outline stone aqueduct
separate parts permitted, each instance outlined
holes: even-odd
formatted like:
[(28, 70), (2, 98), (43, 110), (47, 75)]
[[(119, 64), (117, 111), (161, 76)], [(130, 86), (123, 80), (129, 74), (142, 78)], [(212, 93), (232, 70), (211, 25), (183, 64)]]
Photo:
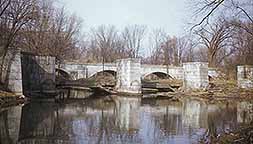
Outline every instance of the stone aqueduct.
[(66, 75), (70, 78), (74, 80), (91, 77), (101, 72), (107, 72), (113, 74), (117, 76), (116, 89), (121, 92), (134, 93), (141, 93), (141, 80), (146, 76), (150, 74), (154, 74), (158, 76), (158, 77), (162, 76), (166, 76), (175, 79), (184, 80), (185, 88), (206, 88), (208, 85), (208, 77), (215, 77), (219, 74), (213, 69), (208, 69), (207, 63), (196, 62), (192, 63), (187, 63), (183, 65), (186, 67), (180, 67), (160, 65), (143, 65), (140, 63), (140, 59), (132, 59), (130, 58), (128, 59), (117, 60), (115, 63), (95, 64), (80, 64), (67, 62), (59, 66), (61, 67), (56, 68), (56, 72), (61, 73)]
[[(71, 79), (75, 80), (83, 78), (89, 78), (101, 72), (107, 72), (113, 74), (113, 75), (117, 73), (117, 63), (106, 63), (103, 65), (102, 63), (94, 64), (78, 64), (70, 62), (68, 63), (69, 62), (66, 63), (61, 65), (60, 68), (56, 68), (56, 72), (62, 72), (67, 74)], [(167, 75), (171, 77), (172, 78), (179, 79), (183, 79), (183, 67), (177, 67), (169, 66), (169, 67), (162, 65), (141, 65), (141, 71), (140, 69), (141, 77), (143, 78), (148, 75), (150, 74), (154, 74), (159, 76), (159, 74), (162, 75)]]
[[(183, 80), (184, 85), (182, 86), (185, 88), (206, 88), (208, 85), (208, 77), (215, 77), (219, 75), (215, 69), (209, 68), (207, 63), (199, 62), (194, 62), (184, 63), (182, 67), (178, 67), (159, 65), (143, 65), (140, 63), (140, 59), (124, 59), (118, 60), (114, 63), (98, 64), (81, 64), (66, 62), (60, 65), (56, 65), (54, 57), (48, 56), (39, 56), (29, 53), (23, 53), (17, 52), (12, 63), (10, 68), (10, 72), (8, 84), (8, 88), (12, 91), (19, 94), (25, 94), (25, 91), (41, 91), (42, 89), (51, 90), (55, 88), (55, 77), (57, 72), (63, 73), (73, 79), (88, 78), (98, 73), (103, 71), (112, 73), (116, 75), (116, 90), (120, 92), (140, 93), (141, 85), (141, 79), (150, 74), (163, 75), (170, 76), (171, 78)], [(245, 88), (253, 87), (253, 66), (238, 66), (238, 86)]]
[[(104, 65), (101, 63), (91, 64), (93, 63), (86, 63), (80, 64), (82, 63), (65, 62), (65, 63), (56, 68), (56, 72), (63, 73), (64, 73), (72, 79), (75, 80), (83, 78), (89, 78), (99, 73), (104, 71), (105, 72), (110, 73), (114, 75), (117, 73), (117, 63), (105, 63)], [(162, 76), (166, 75), (174, 79), (184, 80), (183, 79), (184, 72), (183, 67), (170, 66), (162, 65), (152, 65), (142, 64), (141, 67), (140, 74), (141, 72), (141, 78), (143, 78), (150, 74), (154, 74), (158, 76), (159, 78), (160, 74)], [(209, 68), (208, 71), (208, 76), (211, 77), (217, 77), (218, 74), (214, 68)]]

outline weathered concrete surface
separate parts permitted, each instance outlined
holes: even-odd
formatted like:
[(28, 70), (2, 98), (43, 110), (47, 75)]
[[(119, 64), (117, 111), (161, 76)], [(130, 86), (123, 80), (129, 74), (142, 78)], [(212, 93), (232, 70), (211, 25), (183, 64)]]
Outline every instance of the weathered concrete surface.
[[(60, 70), (64, 71), (74, 80), (82, 78), (89, 78), (100, 72), (104, 71), (111, 72), (117, 72), (117, 67), (116, 63), (106, 63), (103, 65), (102, 63), (94, 64), (77, 64), (70, 62), (66, 62), (62, 64), (61, 64), (59, 68)], [(184, 71), (183, 67), (168, 66), (162, 65), (147, 65), (143, 64), (145, 65), (141, 65), (140, 74), (141, 72), (141, 77), (142, 79), (148, 75), (154, 73), (159, 72), (169, 76), (175, 79), (183, 80), (184, 75)], [(212, 68), (209, 68), (208, 71), (208, 75), (212, 77), (217, 77), (219, 74), (216, 69)]]
[[(108, 71), (117, 72), (117, 64), (115, 63), (106, 63), (103, 65), (102, 63), (96, 64), (76, 64), (68, 62), (65, 63), (60, 65), (59, 69), (63, 70), (64, 71), (70, 75), (74, 80), (82, 78), (87, 78), (91, 77), (96, 74), (103, 71)], [(162, 65), (141, 65), (140, 74), (141, 72), (141, 78), (143, 78), (148, 75), (156, 72), (160, 72), (166, 74), (167, 74), (173, 78), (178, 79), (183, 79), (183, 67), (175, 67), (169, 66), (169, 67)]]
[(112, 71), (116, 72), (117, 70), (116, 63), (106, 63), (103, 65), (102, 63), (94, 64), (81, 64), (69, 63), (65, 63), (60, 65), (60, 69), (63, 70), (69, 74), (71, 78), (75, 80), (83, 78), (87, 78), (91, 77), (99, 72), (106, 71)]
[(141, 92), (141, 75), (140, 70), (141, 72), (141, 66), (140, 59), (134, 59), (128, 58), (130, 59), (122, 59), (117, 61), (117, 76), (116, 89), (118, 92), (129, 93), (140, 94)]
[(237, 83), (239, 87), (244, 88), (253, 88), (253, 66), (251, 65), (245, 65), (241, 66), (237, 66)]
[(10, 49), (5, 57), (5, 59), (1, 58), (0, 60), (1, 64), (3, 61), (3, 68), (0, 67), (2, 70), (2, 75), (1, 79), (3, 80), (2, 83), (5, 83), (8, 89), (13, 92), (17, 94), (23, 95), (22, 94), (22, 79), (21, 68), (20, 51), (19, 49)]
[(12, 51), (13, 57), (13, 61), (11, 62), (10, 69), (8, 84), (8, 89), (9, 89), (13, 92), (17, 94), (21, 94), (21, 95), (23, 94), (22, 85), (22, 80), (21, 65), (20, 50), (14, 50), (16, 51)]
[(188, 62), (190, 63), (185, 63), (183, 64), (184, 74), (184, 80), (183, 85), (184, 89), (203, 89), (207, 88), (209, 84), (208, 75), (208, 63), (198, 62)]
[(28, 53), (22, 53), (21, 59), (22, 63), (22, 73), (23, 85), (24, 95), (29, 95), (29, 92), (36, 91), (47, 91), (54, 90), (55, 88), (55, 57), (47, 56), (36, 56), (32, 54)]
[(156, 72), (160, 72), (168, 75), (173, 78), (181, 80), (183, 79), (183, 69), (182, 67), (178, 67), (168, 66), (168, 67), (164, 65), (141, 65), (141, 74), (142, 78), (146, 77), (148, 75)]

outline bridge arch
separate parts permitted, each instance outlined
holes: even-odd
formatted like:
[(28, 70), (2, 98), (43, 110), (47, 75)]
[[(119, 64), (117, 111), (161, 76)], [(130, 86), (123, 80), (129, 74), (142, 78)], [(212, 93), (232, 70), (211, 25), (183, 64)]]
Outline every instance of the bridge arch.
[(55, 71), (56, 71), (56, 75), (61, 76), (66, 79), (71, 80), (75, 79), (71, 76), (70, 72), (69, 74), (66, 70), (60, 68), (56, 68)]
[(98, 75), (103, 74), (103, 73), (113, 75), (111, 76), (116, 77), (117, 73), (116, 71), (112, 70), (103, 70), (105, 71), (101, 70), (103, 71), (98, 71), (93, 74), (90, 76), (88, 77), (90, 78), (94, 77)]
[(142, 76), (142, 79), (151, 78), (151, 79), (155, 78), (158, 79), (156, 78), (161, 79), (174, 79), (172, 76), (164, 72), (149, 72), (151, 73), (147, 73)]

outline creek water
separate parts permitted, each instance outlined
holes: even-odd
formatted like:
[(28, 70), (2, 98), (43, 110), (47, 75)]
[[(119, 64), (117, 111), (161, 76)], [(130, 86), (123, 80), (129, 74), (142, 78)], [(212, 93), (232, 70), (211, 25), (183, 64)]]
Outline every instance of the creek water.
[(67, 100), (61, 103), (47, 102), (31, 102), (27, 104), (8, 108), (0, 110), (0, 144), (12, 144), (16, 143), (25, 144), (77, 144), (96, 144), (100, 143), (105, 144), (156, 144), (183, 144), (198, 143), (201, 137), (207, 133), (217, 135), (222, 132), (236, 129), (240, 124), (247, 123), (253, 119), (253, 101), (239, 101), (221, 102), (213, 104), (200, 100), (185, 98), (179, 101), (172, 101), (164, 99), (143, 99), (139, 97), (108, 96), (106, 97), (101, 97), (73, 100)]

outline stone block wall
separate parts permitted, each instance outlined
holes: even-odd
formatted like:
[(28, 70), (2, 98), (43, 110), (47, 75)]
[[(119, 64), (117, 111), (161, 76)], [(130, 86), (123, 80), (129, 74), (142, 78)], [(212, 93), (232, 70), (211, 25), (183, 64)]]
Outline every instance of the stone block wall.
[(215, 78), (219, 77), (219, 73), (217, 69), (215, 68), (208, 68), (208, 76), (212, 77), (210, 78)]
[(237, 66), (237, 83), (239, 87), (244, 88), (253, 88), (253, 66), (251, 65), (245, 65), (241, 66)]
[(132, 93), (137, 94), (141, 93), (141, 66), (140, 59), (134, 59), (128, 58), (130, 59), (122, 59), (117, 61), (117, 77), (116, 90), (119, 92), (128, 93)]
[(200, 62), (188, 62), (190, 63), (185, 63), (183, 64), (184, 74), (184, 80), (183, 85), (184, 89), (203, 89), (207, 88), (209, 84), (208, 75), (208, 63)]
[(6, 84), (7, 88), (12, 92), (22, 95), (22, 78), (21, 67), (20, 50), (18, 49), (10, 49), (7, 53), (7, 54), (4, 59), (2, 57), (0, 60), (1, 64), (3, 61), (3, 67), (0, 67), (2, 70), (2, 76), (1, 74), (2, 83)]
[(29, 92), (36, 91), (46, 91), (55, 90), (55, 57), (47, 56), (38, 56), (28, 53), (22, 53), (21, 57), (22, 65), (22, 71), (23, 87), (24, 93), (25, 95), (29, 95)]

